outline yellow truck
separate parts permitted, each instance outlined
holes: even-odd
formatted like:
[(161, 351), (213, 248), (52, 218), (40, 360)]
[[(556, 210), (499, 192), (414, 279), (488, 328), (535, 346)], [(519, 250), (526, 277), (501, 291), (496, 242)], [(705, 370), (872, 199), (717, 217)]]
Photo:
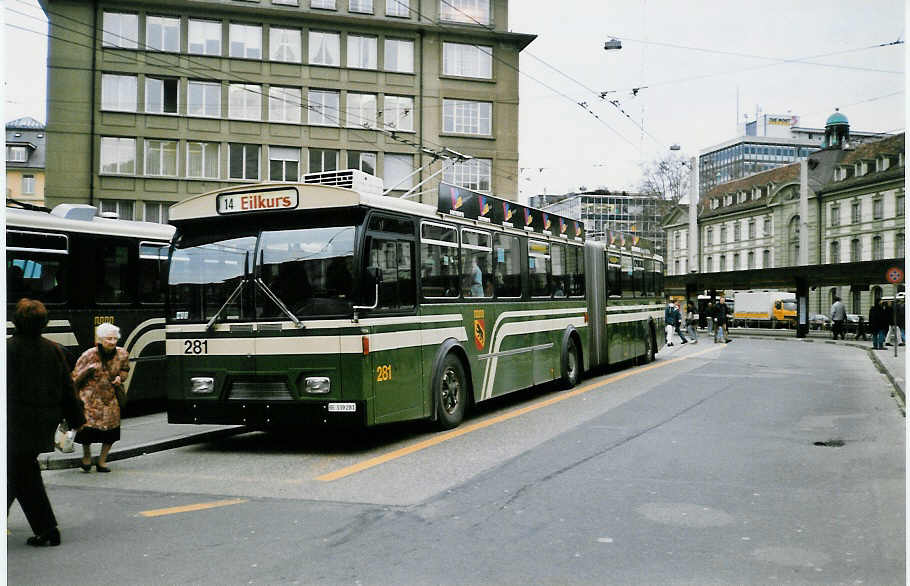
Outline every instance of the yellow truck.
[(791, 328), (795, 327), (797, 316), (797, 308), (795, 294), (783, 291), (745, 291), (736, 293), (734, 298), (733, 326), (766, 327), (776, 328), (781, 327)]

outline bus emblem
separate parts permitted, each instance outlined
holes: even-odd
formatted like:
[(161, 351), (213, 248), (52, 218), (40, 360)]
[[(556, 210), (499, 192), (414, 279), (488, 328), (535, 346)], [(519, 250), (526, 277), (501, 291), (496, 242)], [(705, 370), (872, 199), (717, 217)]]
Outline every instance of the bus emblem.
[(483, 318), (474, 319), (473, 326), (475, 347), (476, 346), (478, 350), (484, 350), (486, 338), (485, 331), (485, 322)]

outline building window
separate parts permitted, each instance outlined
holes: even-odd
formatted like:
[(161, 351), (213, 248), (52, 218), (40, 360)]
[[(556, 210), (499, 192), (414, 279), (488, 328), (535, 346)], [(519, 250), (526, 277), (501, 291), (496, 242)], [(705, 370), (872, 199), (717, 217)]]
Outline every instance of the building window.
[(136, 138), (101, 137), (101, 173), (110, 174), (134, 174), (136, 170), (135, 159), (136, 161)]
[(897, 232), (895, 235), (895, 245), (894, 258), (904, 258), (905, 254), (905, 237), (904, 232)]
[(376, 128), (377, 112), (377, 98), (375, 94), (366, 94), (348, 93), (346, 97), (347, 102), (346, 115), (346, 126), (350, 127), (369, 128)]
[(187, 93), (187, 116), (215, 117), (220, 117), (221, 113), (221, 84), (216, 82), (189, 81)]
[(771, 219), (766, 217), (762, 219), (762, 232), (763, 236), (771, 236)]
[(195, 20), (191, 19), (188, 22), (188, 53), (193, 54), (215, 56), (220, 56), (222, 52), (222, 23), (219, 21)]
[(372, 175), (376, 175), (376, 167), (377, 155), (375, 152), (355, 151), (348, 151), (348, 169), (357, 169), (365, 173)]
[(323, 9), (336, 10), (336, 0), (311, 0), (310, 4), (311, 8), (319, 8)]
[(862, 313), (861, 299), (862, 299), (861, 291), (858, 289), (851, 289), (851, 297), (852, 313), (858, 314)]
[(23, 146), (7, 146), (7, 156), (6, 158), (7, 162), (26, 162), (28, 157), (27, 156), (27, 148)]
[(720, 229), (720, 240), (721, 244), (726, 243), (727, 241), (728, 234), (728, 230), (726, 225), (722, 225)]
[(763, 251), (762, 268), (771, 268), (771, 257), (770, 250), (767, 249)]
[(134, 204), (133, 200), (125, 200), (103, 199), (100, 202), (100, 212), (103, 214), (115, 213), (117, 218), (127, 220), (132, 220), (133, 216)]
[(492, 47), (457, 43), (443, 43), (443, 74), (446, 75), (488, 79), (492, 78)]
[(262, 59), (262, 31), (261, 26), (237, 24), (231, 23), (229, 29), (229, 56), (237, 58)]
[(385, 39), (384, 44), (384, 62), (383, 66), (385, 71), (408, 73), (414, 73), (414, 45), (413, 41), (396, 39)]
[(308, 95), (308, 123), (315, 125), (339, 126), (339, 92), (335, 91), (315, 90), (309, 90)]
[(484, 25), (490, 25), (490, 4), (489, 0), (440, 0), (440, 19), (444, 21)]
[(299, 4), (298, 0), (272, 0), (272, 4), (276, 4), (294, 6), (298, 6)]
[(800, 218), (798, 215), (790, 219), (788, 233), (789, 245), (789, 265), (799, 265), (799, 245), (800, 223)]
[(349, 0), (349, 12), (360, 13), (373, 14), (373, 0)]
[(756, 238), (756, 224), (754, 220), (750, 220), (748, 224), (748, 238), (751, 240)]
[(331, 171), (337, 170), (338, 164), (338, 150), (309, 148), (309, 169), (311, 173)]
[(450, 99), (443, 99), (443, 131), (449, 133), (468, 134), (486, 136), (491, 136), (492, 103)]
[(24, 174), (21, 179), (21, 193), (24, 195), (31, 195), (35, 194), (36, 184), (36, 180), (34, 175), (28, 174)]
[(750, 251), (751, 252), (748, 252), (747, 258), (748, 266), (747, 264), (748, 269), (755, 269), (755, 256), (754, 252)]
[(413, 165), (413, 155), (386, 153), (384, 156), (384, 166), (383, 181), (386, 189), (410, 189), (413, 185), (413, 177), (408, 177), (414, 172)]
[(256, 120), (261, 120), (261, 102), (262, 94), (260, 85), (248, 84), (230, 84), (229, 89), (229, 108), (228, 117), (233, 119)]
[(310, 31), (309, 36), (309, 63), (313, 65), (333, 66), (336, 67), (340, 65), (340, 35), (337, 33)]
[(299, 171), (300, 165), (300, 149), (298, 148), (269, 146), (269, 153), (270, 175), (270, 181), (298, 181), (300, 175)]
[(145, 92), (145, 111), (148, 113), (155, 113), (160, 114), (165, 113), (176, 114), (178, 110), (178, 79), (146, 77)]
[(876, 220), (882, 219), (883, 215), (883, 198), (877, 198), (873, 200), (873, 219)]
[(168, 211), (171, 204), (170, 202), (146, 202), (144, 208), (144, 221), (164, 224), (168, 223), (169, 215)]
[(734, 222), (734, 242), (740, 241), (741, 239), (741, 222), (737, 220), (737, 221)]
[(385, 12), (386, 16), (405, 17), (409, 17), (410, 8), (409, 4), (409, 0), (386, 0), (386, 7)]
[(829, 263), (834, 264), (840, 262), (839, 249), (839, 241), (832, 241), (830, 244)]
[(740, 255), (739, 253), (735, 253), (733, 259), (733, 270), (740, 270), (741, 266), (740, 261)]
[(476, 158), (464, 162), (452, 163), (444, 163), (443, 181), (465, 188), (488, 193), (491, 189), (492, 167), (492, 159), (484, 159)]
[(675, 230), (674, 235), (674, 250), (679, 250), (680, 246), (680, 232)]
[(831, 215), (830, 220), (830, 224), (833, 228), (839, 226), (840, 220), (840, 205), (832, 205), (830, 212)]
[(904, 205), (904, 194), (897, 194), (895, 197), (895, 208), (896, 216), (903, 217), (905, 212)]
[(272, 86), (269, 90), (269, 121), (274, 122), (300, 123), (301, 119), (301, 104), (302, 94), (300, 88), (294, 88), (278, 87)]
[(393, 130), (406, 131), (414, 131), (414, 101), (412, 97), (400, 96), (393, 96), (385, 95), (383, 102), (383, 118), (385, 127)]
[(105, 12), (103, 15), (103, 24), (102, 45), (108, 47), (134, 49), (138, 48), (138, 15), (125, 13)]
[(260, 146), (253, 144), (245, 144), (231, 143), (229, 146), (229, 178), (234, 179), (259, 180), (259, 158)]
[(186, 173), (187, 177), (198, 178), (217, 179), (220, 175), (219, 171), (220, 163), (220, 143), (198, 142), (187, 142), (187, 160)]
[(851, 213), (852, 223), (855, 224), (861, 223), (861, 201), (854, 201), (851, 206)]
[(145, 140), (145, 175), (150, 176), (170, 176), (172, 177), (177, 175), (177, 141), (149, 140)]
[(713, 272), (713, 258), (709, 255), (706, 259), (706, 272)]
[(713, 245), (714, 235), (713, 227), (710, 227), (706, 228), (706, 234), (705, 241), (706, 245)]
[(862, 252), (861, 247), (861, 243), (860, 239), (856, 238), (851, 240), (851, 262), (860, 262), (862, 259), (861, 254)]
[(347, 67), (361, 69), (377, 69), (377, 38), (375, 37), (347, 34)]
[(149, 16), (146, 19), (146, 48), (152, 50), (170, 52), (180, 52), (180, 18)]
[(676, 275), (680, 274), (680, 262), (678, 259), (674, 261), (674, 270), (673, 274)]
[(102, 74), (102, 87), (101, 106), (103, 110), (110, 110), (131, 112), (135, 112), (137, 107), (137, 76), (127, 75)]
[(279, 62), (300, 63), (302, 54), (301, 49), (301, 31), (296, 29), (291, 29), (271, 27), (269, 31), (270, 55), (270, 60)]
[(726, 271), (726, 259), (725, 255), (720, 255), (719, 259), (719, 271), (721, 272)]
[(872, 260), (880, 260), (884, 258), (883, 240), (881, 236), (874, 236), (872, 239)]

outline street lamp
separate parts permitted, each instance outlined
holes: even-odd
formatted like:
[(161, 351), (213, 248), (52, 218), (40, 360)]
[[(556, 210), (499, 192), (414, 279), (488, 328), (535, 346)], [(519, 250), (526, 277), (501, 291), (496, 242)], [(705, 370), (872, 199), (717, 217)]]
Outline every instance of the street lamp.
[(604, 50), (618, 50), (622, 48), (622, 44), (621, 41), (615, 38), (612, 38), (604, 43)]

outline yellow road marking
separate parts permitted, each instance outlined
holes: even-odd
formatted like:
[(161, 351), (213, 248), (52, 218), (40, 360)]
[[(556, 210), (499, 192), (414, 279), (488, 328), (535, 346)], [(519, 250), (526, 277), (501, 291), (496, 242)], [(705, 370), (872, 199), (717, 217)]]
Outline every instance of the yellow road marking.
[(340, 479), (379, 465), (425, 449), (455, 438), (534, 411), (618, 381), (631, 376), (715, 351), (725, 347), (726, 345), (707, 349), (688, 355), (654, 363), (646, 366), (622, 372), (602, 380), (559, 395), (532, 405), (513, 410), (492, 418), (476, 423), (462, 426), (454, 430), (439, 435), (435, 435), (431, 438), (340, 469), (317, 477), (319, 481), (328, 482)]
[(248, 499), (229, 499), (218, 501), (187, 505), (139, 512), (139, 515), (146, 517), (155, 517), (178, 513), (202, 510), (243, 503), (248, 501)]

